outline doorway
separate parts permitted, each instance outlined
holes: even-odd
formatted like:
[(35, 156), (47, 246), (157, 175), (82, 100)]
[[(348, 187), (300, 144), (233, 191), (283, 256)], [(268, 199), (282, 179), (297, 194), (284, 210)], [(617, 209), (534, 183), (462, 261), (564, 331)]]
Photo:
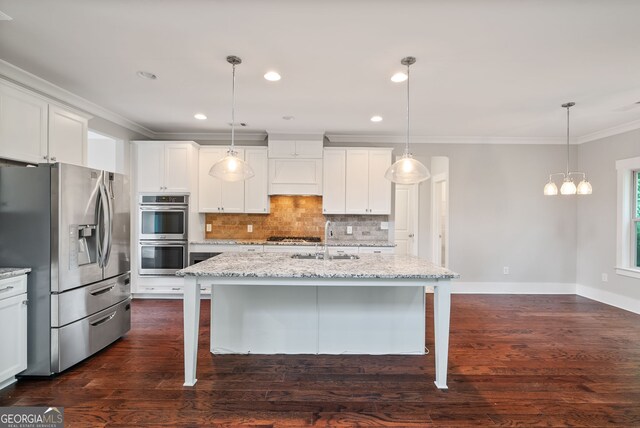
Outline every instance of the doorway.
[(395, 242), (396, 246), (395, 253), (399, 255), (409, 255), (418, 256), (418, 185), (405, 185), (397, 184), (395, 192)]
[(433, 263), (443, 267), (448, 267), (449, 263), (449, 189), (448, 158), (443, 157), (438, 159), (434, 157), (432, 161), (432, 170), (435, 174), (432, 176), (431, 199), (431, 222), (432, 246)]

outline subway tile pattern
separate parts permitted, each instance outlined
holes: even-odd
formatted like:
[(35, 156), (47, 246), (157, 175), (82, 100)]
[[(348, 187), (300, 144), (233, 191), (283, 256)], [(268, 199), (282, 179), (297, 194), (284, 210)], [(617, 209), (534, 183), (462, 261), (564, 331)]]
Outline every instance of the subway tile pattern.
[[(332, 240), (339, 241), (388, 241), (388, 231), (380, 228), (380, 222), (388, 222), (388, 216), (346, 215), (322, 215), (322, 196), (295, 196), (275, 195), (270, 197), (270, 214), (224, 214), (210, 213), (206, 214), (206, 223), (212, 224), (212, 232), (205, 232), (205, 239), (260, 240), (264, 240), (270, 236), (317, 237), (323, 239), (325, 221), (329, 219), (332, 223), (331, 229), (333, 233)], [(353, 235), (346, 235), (347, 226), (353, 226)], [(253, 225), (253, 232), (247, 232), (247, 225)]]

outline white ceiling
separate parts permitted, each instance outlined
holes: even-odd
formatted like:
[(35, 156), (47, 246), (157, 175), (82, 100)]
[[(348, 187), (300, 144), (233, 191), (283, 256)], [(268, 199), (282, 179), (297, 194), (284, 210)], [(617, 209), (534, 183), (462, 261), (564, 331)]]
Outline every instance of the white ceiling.
[[(604, 0), (449, 0), (433, 1), (331, 0), (231, 1), (181, 0), (0, 0), (0, 10), (14, 19), (0, 22), (0, 58), (156, 132), (201, 133), (229, 132), (231, 97), (231, 66), (224, 60), (228, 54), (239, 55), (244, 61), (237, 69), (237, 121), (249, 123), (248, 131), (325, 132), (329, 134), (402, 135), (405, 131), (405, 84), (392, 83), (389, 76), (403, 69), (399, 59), (410, 54), (418, 58), (411, 70), (412, 136), (465, 136), (534, 138), (563, 137), (565, 130), (565, 112), (559, 105), (569, 100), (578, 103), (572, 110), (572, 135), (583, 135), (640, 120), (640, 107), (630, 107), (640, 99), (640, 1)], [(281, 82), (267, 82), (262, 75), (273, 68), (283, 75)], [(157, 81), (142, 80), (135, 75), (139, 69), (158, 74)], [(198, 111), (210, 118), (199, 122), (192, 117)], [(376, 124), (368, 120), (375, 113), (385, 118)], [(295, 120), (283, 121), (285, 115), (295, 116)]]

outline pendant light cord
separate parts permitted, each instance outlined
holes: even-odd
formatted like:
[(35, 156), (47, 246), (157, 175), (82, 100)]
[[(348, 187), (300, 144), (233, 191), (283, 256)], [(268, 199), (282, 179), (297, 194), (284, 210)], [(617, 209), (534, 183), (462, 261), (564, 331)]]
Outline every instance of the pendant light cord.
[(232, 81), (232, 113), (231, 134), (231, 153), (235, 152), (234, 148), (235, 132), (235, 79), (235, 75), (236, 63), (232, 64), (232, 71), (233, 69), (232, 76), (233, 76)]
[(407, 129), (406, 138), (405, 155), (409, 155), (409, 141), (410, 129), (409, 131), (410, 125), (410, 87), (409, 89), (410, 83), (410, 64), (407, 64), (407, 86), (406, 84), (407, 92)]
[(570, 114), (569, 112), (571, 105), (567, 105), (567, 130), (566, 134), (567, 146), (567, 153), (566, 176), (567, 180), (569, 177), (569, 158), (570, 154), (569, 143), (569, 126)]

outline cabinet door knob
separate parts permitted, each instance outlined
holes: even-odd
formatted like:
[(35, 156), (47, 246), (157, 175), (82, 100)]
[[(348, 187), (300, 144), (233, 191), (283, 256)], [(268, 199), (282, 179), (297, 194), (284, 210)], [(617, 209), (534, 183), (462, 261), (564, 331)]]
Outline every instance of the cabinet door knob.
[(22, 303), (23, 305), (27, 305), (28, 303), (28, 298), (26, 301), (25, 299)]
[(412, 233), (408, 235), (409, 238), (413, 238), (414, 236), (414, 234)]
[(52, 157), (51, 160), (54, 162), (57, 160), (56, 157)]
[(46, 156), (45, 154), (43, 157), (44, 160), (47, 160), (48, 158), (47, 154)]

